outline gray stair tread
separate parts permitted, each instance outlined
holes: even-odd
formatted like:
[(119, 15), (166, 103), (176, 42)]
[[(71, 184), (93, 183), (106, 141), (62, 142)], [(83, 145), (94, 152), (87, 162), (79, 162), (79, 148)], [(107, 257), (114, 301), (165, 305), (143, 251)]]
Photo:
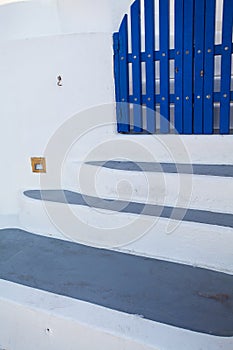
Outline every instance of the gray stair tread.
[(84, 195), (79, 193), (65, 190), (30, 190), (24, 192), (25, 196), (38, 200), (51, 201), (49, 202), (65, 203), (73, 205), (79, 205), (108, 210), (116, 211), (124, 213), (139, 214), (158, 217), (169, 218), (176, 220), (214, 225), (233, 228), (233, 214), (213, 212), (204, 210), (177, 208), (166, 206), (161, 206), (152, 204), (148, 204), (118, 200), (105, 199), (101, 198)]
[(188, 174), (203, 175), (212, 176), (229, 177), (233, 177), (233, 165), (219, 165), (197, 164), (162, 163), (150, 162), (144, 162), (122, 161), (92, 161), (86, 163), (94, 166), (99, 166), (111, 169), (127, 171), (161, 172), (166, 173), (179, 173)]
[(130, 255), (104, 249), (100, 249), (46, 237), (32, 234), (18, 229), (5, 229), (0, 231), (0, 279), (12, 282), (41, 290), (76, 299), (130, 314), (140, 315), (146, 319), (173, 326), (197, 332), (223, 337), (233, 337), (233, 276), (227, 274), (190, 266), (143, 257)]

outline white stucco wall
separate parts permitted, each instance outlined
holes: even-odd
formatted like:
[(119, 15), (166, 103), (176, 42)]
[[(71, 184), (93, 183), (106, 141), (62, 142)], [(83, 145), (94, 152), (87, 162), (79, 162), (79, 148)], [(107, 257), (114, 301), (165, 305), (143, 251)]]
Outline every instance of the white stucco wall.
[(133, 1), (131, 0), (121, 0), (117, 1), (111, 0), (57, 0), (31, 0), (13, 1), (2, 0), (0, 3), (0, 40), (9, 40), (27, 38), (32, 38), (40, 36), (57, 35), (75, 33), (106, 32), (111, 33), (118, 29), (122, 16), (127, 11), (129, 6)]
[[(1, 79), (0, 92), (1, 98), (0, 111), (2, 124), (0, 144), (1, 148), (1, 178), (0, 189), (1, 193), (0, 216), (18, 212), (18, 194), (20, 189), (38, 187), (39, 180), (37, 175), (31, 173), (30, 164), (30, 156), (41, 156), (50, 136), (54, 133), (58, 126), (71, 116), (79, 111), (98, 104), (114, 102), (114, 89), (112, 55), (112, 32), (118, 28), (123, 15), (132, 1), (128, 0), (119, 0), (116, 4), (115, 0), (27, 0), (23, 1), (3, 0), (0, 3), (0, 75)], [(58, 75), (62, 76), (63, 86), (59, 89), (56, 79)]]
[[(113, 101), (112, 44), (111, 34), (115, 23), (116, 28), (122, 14), (122, 7), (125, 11), (127, 1), (120, 1), (117, 7), (114, 1), (104, 0), (100, 1), (70, 0), (41, 0), (17, 1), (1, 0), (0, 5), (0, 72), (2, 83), (0, 87), (1, 101), (0, 111), (3, 127), (1, 127), (1, 167), (2, 171), (0, 188), (1, 192), (0, 215), (18, 212), (17, 193), (20, 188), (25, 187), (38, 186), (38, 177), (31, 174), (30, 169), (29, 157), (42, 154), (49, 137), (64, 120), (79, 110), (87, 108), (94, 105)], [(56, 78), (60, 74), (63, 79), (63, 87), (59, 89), (56, 83)], [(116, 14), (117, 18), (115, 22), (111, 20)], [(105, 34), (87, 34), (87, 33), (107, 33)], [(75, 35), (75, 33), (86, 33), (83, 35)]]
[[(20, 189), (34, 186), (38, 187), (39, 181), (38, 175), (32, 174), (30, 167), (30, 156), (41, 156), (51, 136), (62, 122), (80, 110), (99, 104), (110, 102), (114, 99), (113, 86), (112, 57), (112, 39), (111, 34), (81, 34), (51, 37), (41, 39), (12, 41), (0, 44), (0, 74), (2, 81), (0, 88), (1, 101), (0, 106), (1, 123), (2, 123), (0, 140), (1, 154), (1, 175), (0, 190), (1, 194), (0, 211), (2, 215), (17, 211), (17, 194)], [(63, 87), (57, 87), (57, 75), (63, 76)]]

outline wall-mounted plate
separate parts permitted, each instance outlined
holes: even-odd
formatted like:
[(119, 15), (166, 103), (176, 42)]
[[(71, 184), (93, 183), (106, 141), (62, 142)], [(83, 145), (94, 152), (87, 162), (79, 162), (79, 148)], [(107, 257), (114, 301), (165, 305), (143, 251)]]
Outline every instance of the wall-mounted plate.
[(32, 157), (31, 160), (32, 172), (37, 173), (46, 173), (46, 162), (45, 158), (39, 157)]

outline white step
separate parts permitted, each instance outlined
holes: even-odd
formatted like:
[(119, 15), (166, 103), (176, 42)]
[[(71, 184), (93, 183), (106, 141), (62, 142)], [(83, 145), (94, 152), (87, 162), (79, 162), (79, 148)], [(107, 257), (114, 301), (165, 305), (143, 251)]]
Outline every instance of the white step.
[(233, 207), (232, 203), (233, 193), (233, 177), (225, 177), (183, 174), (176, 174), (136, 171), (127, 171), (111, 169), (99, 166), (95, 166), (75, 161), (70, 161), (65, 164), (62, 175), (62, 182), (61, 187), (93, 196), (106, 198), (117, 199), (162, 205), (176, 207), (190, 208), (214, 211), (218, 212), (233, 213)]
[[(121, 349), (128, 350), (153, 350), (172, 349), (187, 350), (187, 343), (189, 350), (209, 349), (214, 350), (231, 350), (233, 346), (233, 338), (223, 338), (189, 331), (146, 320), (138, 315), (130, 315), (58, 295), (49, 293), (0, 280), (1, 293), (0, 298), (0, 324), (5, 326), (0, 327), (0, 347), (5, 350), (34, 350), (38, 349), (49, 350), (61, 350), (65, 349), (74, 350), (80, 349), (84, 350), (117, 350)], [(14, 329), (14, 335), (12, 338), (12, 329)]]
[(22, 229), (39, 234), (72, 241), (94, 246), (105, 247), (116, 250), (124, 251), (133, 254), (152, 257), (204, 267), (233, 274), (233, 261), (232, 256), (233, 234), (233, 229), (228, 227), (222, 227), (198, 223), (187, 222), (149, 216), (126, 213), (122, 213), (76, 205), (69, 205), (60, 203), (46, 202), (29, 198), (22, 194), (20, 200), (22, 209), (19, 216), (20, 226)]

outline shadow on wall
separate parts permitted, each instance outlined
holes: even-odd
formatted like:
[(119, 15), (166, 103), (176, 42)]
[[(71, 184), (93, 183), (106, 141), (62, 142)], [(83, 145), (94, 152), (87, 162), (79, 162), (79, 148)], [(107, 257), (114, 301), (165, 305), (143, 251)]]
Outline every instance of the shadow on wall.
[(128, 11), (129, 6), (133, 0), (120, 0), (116, 2), (115, 0), (51, 0), (26, 0), (22, 1), (14, 0), (0, 0), (0, 40), (6, 40), (23, 39), (44, 36), (78, 33), (104, 32), (111, 33), (117, 30), (123, 14)]

